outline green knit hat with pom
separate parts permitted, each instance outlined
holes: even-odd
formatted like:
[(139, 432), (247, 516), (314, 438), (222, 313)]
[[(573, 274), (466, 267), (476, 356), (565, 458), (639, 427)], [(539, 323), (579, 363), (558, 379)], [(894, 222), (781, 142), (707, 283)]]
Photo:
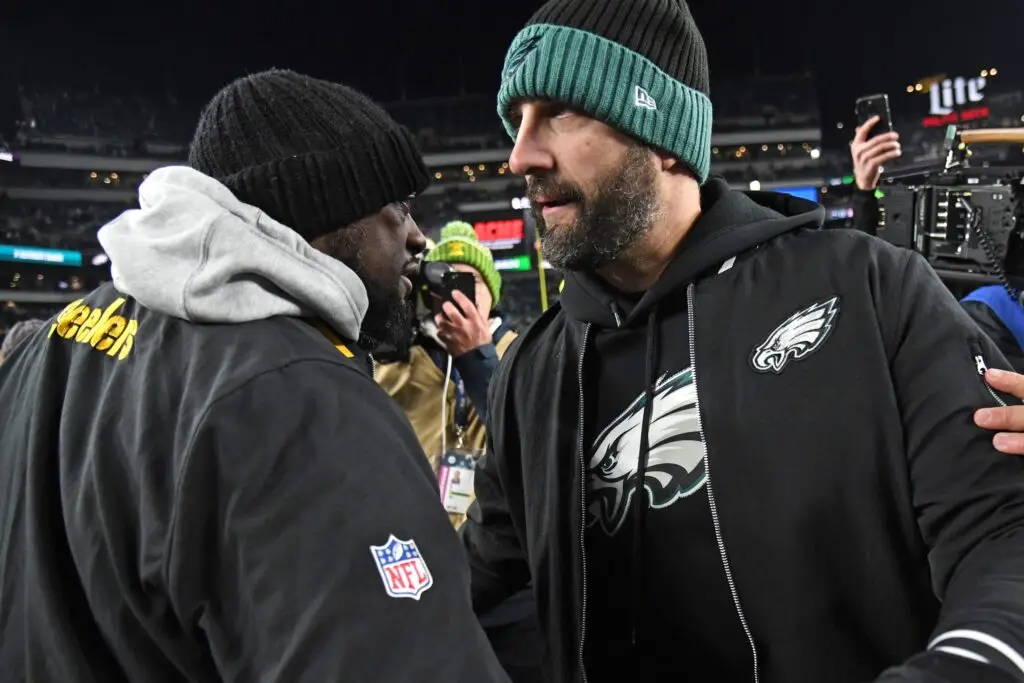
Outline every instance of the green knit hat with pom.
[(445, 262), (451, 264), (462, 264), (472, 267), (480, 273), (492, 296), (494, 306), (500, 301), (502, 279), (495, 265), (491, 251), (481, 243), (474, 229), (470, 224), (460, 221), (453, 221), (444, 226), (441, 231), (441, 239), (437, 244), (425, 257), (425, 261)]

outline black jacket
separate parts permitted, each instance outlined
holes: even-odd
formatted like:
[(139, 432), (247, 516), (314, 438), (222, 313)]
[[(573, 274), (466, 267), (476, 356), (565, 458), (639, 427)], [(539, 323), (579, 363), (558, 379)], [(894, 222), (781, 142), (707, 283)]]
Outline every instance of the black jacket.
[[(996, 344), (1017, 372), (1024, 372), (1024, 308), (1008, 296), (1002, 285), (980, 287), (961, 300), (961, 305), (972, 319)], [(864, 191), (857, 189), (853, 196), (854, 216), (852, 228), (872, 235), (878, 234), (879, 203), (873, 191)]]
[[(0, 680), (37, 682), (198, 681), (505, 681), (470, 610), (467, 569), (458, 542), (438, 501), (435, 481), (407, 420), (372, 380), (367, 357), (351, 344), (334, 345), (313, 324), (283, 317), (240, 325), (195, 325), (149, 311), (106, 286), (70, 308), (0, 370), (0, 577)], [(426, 589), (412, 599), (389, 597), (381, 576), (390, 569), (377, 563), (370, 547), (388, 544), (390, 538), (415, 542), (429, 572)], [(112, 307), (124, 335), (93, 335), (78, 323)]]
[[(920, 257), (854, 231), (819, 231), (822, 209), (802, 200), (762, 192), (744, 196), (713, 180), (704, 190), (704, 219), (719, 214), (715, 230), (694, 231), (648, 297), (659, 300), (663, 315), (687, 315), (708, 490), (724, 571), (734, 594), (735, 609), (757, 661), (747, 680), (765, 683), (862, 683), (867, 680), (966, 683), (1024, 680), (1024, 536), (1024, 462), (995, 452), (990, 434), (973, 426), (973, 410), (1006, 402), (981, 379), (984, 366), (1009, 367), (997, 348), (975, 327)], [(507, 355), (491, 390), (490, 454), (476, 473), (477, 499), (463, 531), (473, 570), (473, 603), (478, 612), (532, 579), (549, 648), (548, 671), (552, 682), (579, 680), (586, 635), (587, 575), (602, 568), (588, 564), (583, 539), (585, 505), (583, 430), (588, 343), (595, 326), (615, 325), (619, 317), (595, 301), (582, 305), (571, 274), (561, 304), (548, 311)], [(788, 317), (834, 298), (834, 319), (812, 339), (784, 341)], [(734, 255), (740, 258), (728, 269), (718, 267)]]
[(879, 205), (878, 200), (873, 190), (869, 191), (855, 189), (851, 199), (854, 213), (851, 228), (864, 232), (870, 235), (876, 235), (878, 230), (879, 214)]
[(214, 682), (455, 681), (508, 683), (472, 611), (466, 558), (438, 498), (437, 484), (408, 420), (372, 379), (368, 356), (300, 313), (316, 310), (336, 330), (359, 331), (366, 294), (356, 275), (340, 263), (314, 252), (297, 234), (235, 198), (222, 185), (190, 169), (170, 167), (153, 172), (141, 188), (141, 210), (127, 212), (99, 232), (119, 288), (107, 285), (71, 305), (0, 368), (0, 681), (34, 683)]

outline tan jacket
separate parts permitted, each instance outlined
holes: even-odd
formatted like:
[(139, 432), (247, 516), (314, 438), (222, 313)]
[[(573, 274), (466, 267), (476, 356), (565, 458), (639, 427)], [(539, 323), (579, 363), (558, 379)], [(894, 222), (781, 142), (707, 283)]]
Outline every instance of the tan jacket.
[[(445, 380), (445, 373), (438, 368), (424, 348), (418, 345), (412, 347), (408, 361), (376, 365), (376, 381), (400, 406), (410, 421), (435, 474), (439, 469), (442, 445), (442, 392)], [(485, 448), (485, 426), (471, 404), (469, 412), (468, 426), (462, 440), (462, 448), (476, 449), (482, 452)], [(457, 439), (454, 426), (455, 404), (455, 387), (450, 381), (445, 398), (445, 443), (448, 448), (456, 447)], [(496, 345), (497, 354), (500, 359), (518, 335), (511, 331), (501, 336)], [(449, 514), (456, 529), (464, 520), (465, 516), (460, 514)]]

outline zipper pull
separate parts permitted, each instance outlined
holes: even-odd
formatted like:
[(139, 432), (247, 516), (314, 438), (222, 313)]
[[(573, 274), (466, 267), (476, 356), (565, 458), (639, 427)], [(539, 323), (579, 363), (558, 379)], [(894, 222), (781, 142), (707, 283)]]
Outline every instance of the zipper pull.
[(984, 359), (982, 355), (976, 354), (974, 360), (975, 360), (977, 372), (983, 377), (986, 373), (988, 369)]

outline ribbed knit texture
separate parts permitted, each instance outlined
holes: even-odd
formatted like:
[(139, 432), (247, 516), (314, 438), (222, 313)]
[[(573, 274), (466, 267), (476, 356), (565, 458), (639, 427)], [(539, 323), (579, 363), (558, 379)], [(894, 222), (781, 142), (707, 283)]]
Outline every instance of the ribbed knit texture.
[(480, 242), (473, 227), (469, 224), (461, 221), (454, 221), (441, 228), (441, 241), (427, 253), (425, 260), (443, 262), (451, 264), (462, 264), (472, 267), (480, 273), (492, 296), (494, 306), (500, 301), (502, 278), (494, 263), (492, 252)]
[(390, 204), (422, 191), (429, 183), (429, 175), (411, 134), (368, 97), (348, 87), (283, 70), (272, 70), (238, 79), (221, 90), (203, 111), (190, 148), (189, 163), (194, 168), (224, 183), (242, 201), (258, 207), (276, 220), (292, 228), (309, 241), (352, 224)]
[(687, 6), (683, 0), (552, 0), (537, 11), (513, 42), (506, 57), (498, 99), (498, 112), (514, 140), (515, 128), (509, 119), (510, 107), (518, 100), (533, 98), (552, 99), (568, 103), (646, 143), (676, 156), (696, 173), (702, 183), (709, 177), (712, 117), (706, 49)]

